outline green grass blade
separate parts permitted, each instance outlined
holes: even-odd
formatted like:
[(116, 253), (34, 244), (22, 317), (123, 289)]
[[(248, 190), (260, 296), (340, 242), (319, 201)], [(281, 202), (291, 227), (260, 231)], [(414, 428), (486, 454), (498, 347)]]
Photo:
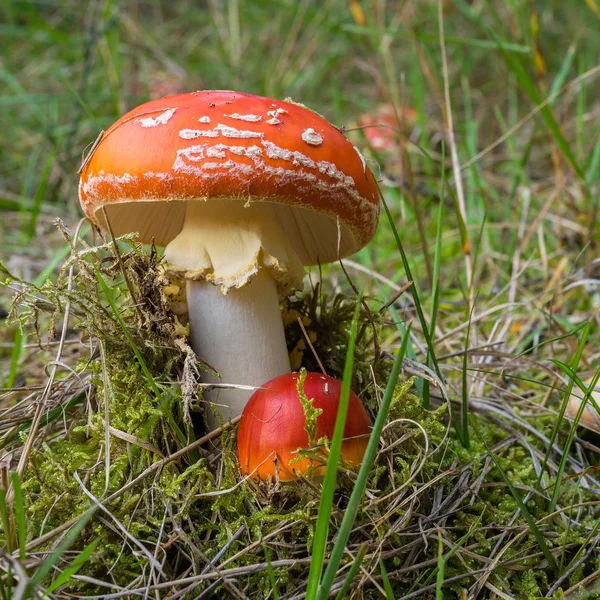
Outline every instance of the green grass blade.
[(7, 212), (20, 212), (23, 208), (22, 203), (15, 200), (9, 200), (5, 198), (0, 197), (0, 210)]
[[(546, 345), (556, 343), (556, 342), (573, 336), (580, 331), (585, 328), (588, 324), (584, 322), (578, 325), (564, 334), (545, 339), (533, 345), (526, 349), (519, 351), (516, 357), (519, 358), (538, 351)], [(539, 331), (545, 331), (546, 325), (542, 323), (539, 326)], [(529, 336), (525, 338), (529, 343), (533, 340), (535, 336)], [(559, 324), (564, 326), (569, 324), (559, 322)], [(524, 347), (523, 341), (518, 348)], [(555, 315), (554, 318), (558, 321)]]
[[(433, 346), (433, 341), (422, 308), (419, 296), (415, 284), (410, 289), (420, 323), (435, 370), (439, 378), (443, 381)], [(414, 281), (409, 263), (392, 216), (384, 197), (380, 191), (380, 197), (389, 222), (399, 251), (401, 255), (402, 261), (406, 276), (409, 281)]]
[(506, 472), (502, 468), (498, 459), (488, 447), (485, 441), (476, 428), (473, 417), (470, 424), (481, 442), (485, 447), (487, 453), (500, 473), (519, 508), (521, 514), (528, 524), (533, 535), (554, 573), (558, 571), (558, 566), (547, 545), (544, 537), (523, 500), (517, 488), (515, 488)]
[(25, 337), (22, 332), (19, 326), (15, 331), (12, 344), (12, 349), (9, 370), (5, 386), (7, 388), (12, 388), (14, 384), (18, 371), (21, 358), (23, 353), (25, 341)]
[[(563, 413), (569, 398), (573, 383), (577, 383), (578, 387), (584, 392), (584, 396), (577, 411), (574, 422), (571, 425), (564, 447), (559, 464), (556, 476), (556, 480), (549, 508), (549, 513), (554, 512), (558, 499), (562, 485), (563, 476), (565, 471), (571, 445), (572, 445), (579, 420), (587, 404), (594, 399), (591, 395), (600, 377), (600, 367), (596, 372), (589, 385), (585, 385), (576, 374), (574, 370), (557, 360), (551, 361), (569, 375), (568, 395), (565, 393), (565, 400), (561, 408), (561, 413)], [(556, 427), (560, 424), (559, 420)]]
[(130, 333), (122, 317), (116, 304), (111, 290), (95, 265), (93, 265), (94, 271), (104, 294), (114, 314), (116, 319), (122, 330), (148, 382), (148, 384), (157, 398), (161, 399), (161, 394), (151, 373), (148, 368), (146, 363)]
[(271, 585), (273, 599), (278, 600), (279, 596), (278, 588), (277, 583), (275, 572), (272, 565), (270, 554), (267, 547), (266, 543), (263, 542), (263, 547), (265, 559), (267, 566), (268, 573)]
[(36, 145), (29, 154), (26, 160), (23, 172), (20, 190), (20, 195), (24, 200), (21, 204), (21, 210), (22, 216), (20, 225), (23, 239), (25, 241), (25, 235), (27, 224), (27, 220), (29, 209), (27, 201), (33, 193), (34, 187), (34, 183), (38, 170), (38, 164), (40, 160), (43, 149), (43, 145)]
[(588, 186), (591, 186), (593, 182), (597, 181), (598, 173), (598, 169), (600, 165), (600, 139), (598, 139), (591, 154), (589, 165), (587, 171), (586, 179)]
[(357, 574), (361, 565), (367, 550), (366, 545), (362, 545), (359, 550), (346, 577), (342, 586), (336, 596), (335, 600), (344, 600), (352, 581), (353, 581)]
[[(509, 136), (506, 140), (507, 148), (511, 156), (515, 172), (513, 176), (513, 180), (507, 197), (503, 213), (504, 219), (507, 219), (514, 204), (513, 203), (520, 184), (526, 187), (530, 185), (529, 179), (526, 171), (526, 167), (531, 157), (531, 151), (533, 147), (534, 137), (530, 135), (523, 150), (518, 149), (512, 136)], [(504, 135), (508, 131), (509, 126), (504, 118), (500, 109), (498, 106), (494, 106), (494, 113)], [(518, 155), (521, 150), (521, 156)]]
[[(443, 558), (443, 564), (445, 565), (450, 559), (471, 537), (481, 522), (485, 509), (485, 507), (481, 514), (471, 526), (468, 531), (450, 550)], [(438, 557), (438, 565), (427, 577), (420, 587), (426, 587), (430, 583), (433, 578), (438, 576), (439, 562), (439, 554)]]
[[(597, 520), (592, 527), (589, 532), (585, 540), (581, 544), (577, 552), (573, 555), (571, 560), (567, 566), (563, 568), (561, 574), (571, 569), (578, 561), (586, 548), (588, 548), (591, 541), (596, 535), (600, 526), (600, 520)], [(563, 547), (563, 558), (567, 550), (565, 546)], [(568, 539), (565, 539), (565, 545), (568, 543)]]
[[(38, 287), (42, 285), (59, 264), (62, 264), (63, 260), (68, 256), (72, 249), (70, 245), (65, 245), (64, 247), (54, 253), (53, 258), (34, 280), (34, 285)], [(85, 223), (80, 230), (79, 238), (84, 238), (89, 232), (91, 228), (89, 223)]]
[(567, 77), (573, 62), (573, 60), (576, 54), (576, 47), (573, 43), (568, 49), (567, 53), (564, 59), (548, 93), (549, 97), (553, 96), (558, 93), (565, 83)]
[(465, 337), (465, 346), (463, 356), (462, 374), (461, 407), (461, 440), (463, 445), (467, 450), (470, 446), (468, 423), (469, 409), (469, 399), (467, 378), (468, 368), (468, 358), (470, 334), (474, 305), (473, 305), (469, 314), (468, 325)]
[[(435, 34), (418, 33), (403, 31), (395, 29), (370, 27), (351, 24), (343, 24), (342, 30), (362, 35), (369, 35), (381, 37), (388, 36), (398, 38), (413, 36), (417, 40), (426, 42), (439, 43), (439, 36)], [(445, 37), (445, 42), (451, 45), (466, 46), (487, 49), (498, 49), (497, 44), (490, 40), (453, 36)], [(529, 46), (512, 43), (503, 43), (503, 47), (508, 51), (523, 54), (527, 54), (531, 51)]]
[(66, 90), (70, 93), (76, 102), (84, 111), (89, 119), (94, 122), (97, 128), (100, 129), (100, 125), (95, 114), (90, 106), (80, 94), (68, 77), (66, 77), (62, 71), (58, 71), (58, 76), (63, 87)]
[(400, 372), (410, 333), (410, 325), (404, 337), (399, 351), (394, 363), (369, 440), (363, 461), (339, 530), (319, 591), (317, 600), (325, 600), (328, 596), (340, 563), (365, 491), (369, 475), (376, 456), (382, 431), (385, 424), (395, 388)]
[[(441, 256), (442, 258), (442, 243), (444, 204), (442, 199), (439, 203), (436, 227), (436, 236), (434, 260), (433, 271), (433, 282), (431, 308), (431, 320), (430, 329), (434, 334), (437, 321), (437, 315), (439, 306), (440, 288)], [(443, 173), (442, 177), (441, 196), (443, 198), (445, 193), (445, 177)], [(444, 173), (444, 169), (441, 171)]]
[(96, 548), (100, 540), (94, 540), (84, 548), (77, 556), (70, 565), (63, 570), (56, 578), (49, 587), (44, 590), (44, 595), (47, 596), (61, 586), (69, 582), (73, 575), (74, 575), (80, 570)]
[[(63, 416), (73, 407), (82, 405), (86, 399), (85, 391), (79, 394), (78, 394), (66, 403), (48, 411), (42, 416), (42, 424), (45, 426)], [(3, 440), (3, 449), (7, 449), (11, 447), (20, 440), (22, 435), (30, 431), (32, 423), (30, 421), (24, 423), (15, 431), (11, 434), (6, 436)]]
[[(576, 378), (569, 376), (570, 378), (565, 391), (563, 401), (560, 408), (559, 413), (552, 431), (542, 466), (539, 480), (541, 483), (541, 478), (546, 470), (546, 466), (559, 431), (566, 409), (567, 404), (571, 395)], [(582, 335), (575, 354), (571, 363), (571, 368), (566, 367), (558, 361), (554, 363), (565, 371), (565, 367), (568, 374), (577, 370), (581, 359), (590, 330), (590, 325), (588, 321), (582, 328)]]
[(9, 553), (12, 553), (13, 549), (12, 540), (11, 530), (8, 507), (6, 500), (6, 491), (2, 488), (0, 488), (0, 520), (5, 537), (6, 542), (6, 546)]
[(38, 217), (41, 209), (42, 202), (44, 198), (50, 175), (55, 162), (56, 151), (52, 150), (47, 158), (43, 168), (42, 174), (33, 200), (33, 203), (29, 210), (30, 216), (26, 234), (30, 241), (35, 236)]
[[(0, 596), (1, 600), (9, 600), (10, 598), (8, 588), (5, 587), (3, 579), (4, 578), (0, 578)], [(12, 574), (9, 566), (7, 569), (7, 584), (8, 586), (8, 581), (12, 578)]]
[(24, 561), (26, 557), (26, 537), (27, 533), (26, 526), (26, 518), (23, 497), (20, 476), (14, 471), (11, 476), (11, 481), (14, 495), (13, 512), (14, 517), (17, 526), (18, 542), (20, 560)]
[[(403, 319), (392, 303), (387, 309), (393, 317), (394, 325), (403, 339), (406, 332), (406, 327)], [(408, 340), (406, 352), (406, 356), (412, 360), (416, 360), (417, 356), (412, 342)], [(384, 302), (385, 303), (389, 303), (390, 298), (384, 289), (380, 286), (379, 291)]]
[[(442, 246), (443, 216), (445, 189), (445, 145), (442, 149), (442, 164), (441, 197), (438, 208), (436, 228), (436, 238), (433, 271), (433, 283), (432, 290), (430, 331), (435, 335), (435, 331), (439, 306), (440, 290), (440, 281)], [(430, 405), (430, 382), (426, 379), (423, 384), (423, 405), (425, 409), (429, 409)], [(427, 366), (432, 368), (432, 358), (428, 351), (427, 360)]]
[(390, 583), (389, 578), (382, 559), (380, 557), (379, 565), (385, 592), (386, 596), (386, 600), (395, 600), (394, 593)]
[(96, 509), (92, 508), (85, 512), (77, 523), (69, 530), (55, 550), (49, 555), (47, 559), (43, 561), (28, 583), (26, 589), (26, 594), (32, 595), (34, 591), (44, 580), (53, 568), (60, 560), (65, 553), (73, 544), (81, 532), (95, 513)]
[(443, 585), (445, 577), (445, 564), (446, 562), (443, 555), (443, 549), (444, 549), (442, 536), (441, 531), (438, 530), (438, 563), (437, 567), (436, 588), (436, 600), (444, 600), (443, 593)]
[(345, 425), (349, 400), (354, 361), (355, 344), (358, 331), (358, 320), (361, 300), (360, 296), (357, 300), (351, 328), (342, 384), (342, 389), (333, 437), (331, 443), (319, 506), (312, 556), (309, 573), (306, 596), (307, 600), (313, 600), (317, 597), (323, 566), (328, 537), (330, 516), (332, 508)]
[[(46, 139), (50, 141), (55, 148), (56, 146), (55, 139), (47, 118), (46, 114), (41, 106), (35, 103), (28, 101), (24, 101), (22, 105), (26, 112), (37, 120), (44, 134)], [(0, 79), (6, 84), (6, 88), (12, 90), (12, 93), (20, 94), (28, 98), (31, 96), (21, 84), (16, 77), (5, 68), (4, 65), (0, 65)]]
[[(394, 324), (402, 339), (404, 339), (407, 329), (403, 319), (393, 305), (390, 305), (387, 310), (389, 311), (393, 318)], [(415, 388), (418, 395), (423, 395), (426, 389), (425, 384), (429, 382), (418, 376), (415, 381)], [(409, 338), (406, 348), (406, 356), (412, 360), (417, 360), (416, 352), (412, 343)], [(379, 288), (382, 297), (385, 303), (388, 303), (390, 298), (382, 287)], [(427, 385), (427, 390), (430, 388)]]

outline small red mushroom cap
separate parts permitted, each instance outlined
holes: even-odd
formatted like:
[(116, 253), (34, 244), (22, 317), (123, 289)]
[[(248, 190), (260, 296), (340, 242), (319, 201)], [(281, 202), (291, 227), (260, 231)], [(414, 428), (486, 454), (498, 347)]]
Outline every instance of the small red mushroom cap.
[[(323, 475), (324, 467), (321, 463), (305, 457), (299, 459), (298, 449), (308, 449), (310, 442), (306, 426), (306, 414), (298, 392), (299, 373), (295, 372), (277, 377), (265, 384), (252, 395), (243, 412), (238, 431), (238, 457), (242, 473), (256, 479), (278, 478), (281, 482), (297, 479), (299, 474)], [(305, 396), (312, 401), (313, 408), (322, 410), (316, 421), (315, 440), (326, 436), (331, 441), (334, 432), (342, 386), (340, 381), (323, 374), (308, 372), (303, 387)], [(361, 465), (371, 431), (370, 420), (360, 400), (351, 390), (342, 446), (342, 459), (351, 466)]]

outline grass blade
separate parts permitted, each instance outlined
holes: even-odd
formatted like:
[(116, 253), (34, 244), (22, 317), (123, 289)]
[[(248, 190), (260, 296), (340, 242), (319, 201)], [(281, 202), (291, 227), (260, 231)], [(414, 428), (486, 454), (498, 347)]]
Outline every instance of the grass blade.
[(347, 412), (354, 361), (355, 344), (358, 331), (358, 319), (361, 301), (360, 296), (357, 300), (351, 328), (342, 384), (342, 389), (333, 437), (331, 443), (319, 506), (311, 563), (309, 572), (306, 596), (307, 600), (313, 600), (317, 597), (323, 566), (329, 530), (329, 523), (336, 483)]
[[(435, 34), (430, 34), (418, 32), (410, 32), (388, 28), (379, 28), (349, 24), (343, 24), (342, 30), (361, 35), (370, 35), (379, 37), (384, 36), (388, 36), (398, 38), (408, 37), (412, 35), (416, 40), (435, 43), (439, 42), (439, 37)], [(497, 44), (490, 40), (453, 36), (449, 36), (445, 41), (449, 44), (487, 49), (498, 49)], [(502, 44), (507, 51), (524, 54), (530, 53), (530, 46), (506, 42)]]
[(327, 598), (342, 557), (364, 494), (373, 463), (375, 459), (382, 431), (385, 424), (395, 388), (400, 372), (410, 333), (410, 325), (404, 337), (399, 351), (394, 363), (369, 440), (363, 461), (347, 507), (326, 569), (322, 580), (317, 599), (323, 600)]
[(7, 388), (12, 388), (14, 384), (23, 352), (25, 342), (25, 338), (19, 326), (15, 331), (12, 344), (13, 344), (12, 349), (9, 370), (5, 386)]
[(598, 169), (600, 165), (600, 139), (598, 139), (591, 154), (586, 179), (588, 186), (591, 186), (594, 181), (597, 181), (598, 173)]
[[(67, 257), (72, 250), (71, 246), (67, 244), (61, 249), (54, 252), (52, 260), (48, 264), (33, 281), (34, 285), (38, 287), (41, 286), (56, 268), (60, 264), (62, 264), (63, 260)], [(89, 223), (85, 223), (80, 230), (79, 238), (84, 238), (89, 232), (91, 228)]]
[[(556, 483), (554, 487), (549, 509), (549, 513), (554, 512), (560, 492), (564, 473), (569, 455), (570, 448), (573, 441), (579, 420), (588, 402), (593, 401), (591, 395), (600, 377), (600, 367), (596, 372), (592, 380), (587, 386), (579, 379), (574, 370), (557, 360), (551, 361), (561, 368), (564, 372), (568, 374), (570, 379), (568, 387), (569, 393), (564, 395), (566, 399), (561, 408), (561, 413), (564, 413), (565, 408), (570, 396), (570, 392), (575, 382), (584, 393), (584, 395), (577, 412), (574, 421), (571, 425), (560, 460), (556, 476)], [(560, 423), (557, 419), (557, 428)]]
[[(445, 146), (442, 147), (442, 163), (441, 198), (439, 203), (436, 227), (436, 237), (433, 272), (432, 298), (431, 305), (431, 320), (430, 329), (434, 336), (439, 305), (440, 291), (440, 277), (441, 265), (442, 245), (443, 215), (445, 191)], [(423, 384), (423, 405), (425, 409), (429, 409), (430, 405), (430, 382), (426, 379)], [(427, 366), (432, 368), (432, 358), (428, 350), (427, 359)]]
[(444, 600), (443, 595), (443, 586), (445, 575), (445, 564), (446, 562), (443, 555), (443, 549), (444, 549), (442, 536), (441, 531), (438, 530), (438, 561), (436, 583), (436, 600)]
[(385, 596), (386, 600), (394, 600), (394, 591), (391, 584), (390, 585), (390, 580), (385, 569), (385, 565), (383, 564), (383, 560), (381, 557), (379, 560), (379, 569), (381, 572), (381, 580), (383, 583), (383, 588), (385, 591)]
[(386, 600), (395, 600), (394, 593), (389, 580), (388, 575), (386, 570), (382, 559), (380, 557), (379, 565), (385, 592), (386, 594)]
[(30, 218), (26, 234), (30, 241), (35, 235), (37, 222), (41, 207), (45, 194), (51, 172), (54, 165), (56, 152), (52, 150), (47, 158), (43, 168), (42, 175), (35, 194), (32, 205), (29, 210)]
[(8, 506), (6, 500), (6, 491), (2, 488), (0, 488), (0, 522), (5, 535), (6, 542), (6, 546), (9, 553), (12, 553), (13, 549), (12, 541), (13, 541), (9, 517)]
[[(387, 309), (393, 317), (394, 324), (402, 339), (404, 338), (407, 330), (403, 319), (395, 308), (393, 303), (388, 306)], [(427, 402), (429, 398), (429, 387), (424, 385), (429, 382), (418, 376), (415, 381), (415, 388), (417, 395), (423, 397), (423, 401), (425, 404), (425, 392), (427, 392)], [(406, 348), (406, 357), (412, 360), (417, 360), (417, 356), (412, 343), (409, 338)], [(385, 303), (389, 303), (390, 298), (383, 288), (380, 286), (379, 291)], [(432, 367), (429, 363), (428, 366)]]
[(272, 594), (274, 600), (278, 600), (279, 596), (278, 588), (275, 573), (273, 568), (269, 551), (265, 542), (263, 542), (263, 547), (265, 559), (267, 566), (268, 573), (271, 584)]
[[(564, 395), (564, 399), (560, 407), (559, 414), (554, 427), (552, 431), (540, 474), (540, 481), (543, 474), (546, 470), (546, 465), (548, 461), (566, 410), (567, 404), (571, 395), (575, 381), (575, 377), (571, 377), (569, 373), (576, 372), (590, 331), (590, 325), (589, 322), (584, 325), (581, 338), (571, 364), (571, 368), (567, 367), (558, 361), (554, 362), (569, 375), (569, 380)], [(559, 474), (557, 474), (557, 488), (560, 479)]]
[(94, 271), (104, 294), (114, 314), (116, 319), (122, 330), (147, 380), (150, 387), (159, 400), (161, 399), (161, 394), (151, 373), (148, 368), (144, 359), (130, 333), (121, 315), (113, 297), (112, 292), (95, 265), (93, 265)]
[(359, 550), (346, 577), (342, 586), (336, 596), (335, 600), (345, 600), (347, 592), (361, 565), (367, 550), (366, 545), (362, 545)]
[[(419, 296), (415, 284), (410, 289), (421, 327), (426, 340), (428, 350), (436, 372), (442, 382), (444, 379), (441, 374), (434, 350), (432, 337), (423, 312)], [(384, 197), (380, 191), (380, 197), (394, 236), (398, 248), (401, 255), (402, 261), (406, 276), (409, 281), (415, 281), (411, 271), (409, 263), (390, 211)]]
[[(442, 563), (444, 566), (450, 559), (471, 537), (481, 522), (485, 509), (471, 526), (466, 534), (461, 538), (459, 540), (442, 559)], [(426, 587), (434, 577), (439, 578), (438, 572), (440, 565), (440, 557), (438, 551), (438, 566), (432, 571), (421, 585), (421, 587)]]
[(469, 407), (469, 396), (467, 379), (469, 346), (470, 335), (474, 305), (471, 308), (469, 315), (468, 324), (465, 337), (465, 347), (463, 355), (462, 376), (462, 391), (461, 422), (461, 440), (463, 445), (467, 450), (470, 446), (468, 425)]
[[(85, 393), (83, 392), (75, 396), (65, 404), (57, 407), (46, 412), (42, 418), (42, 424), (45, 426), (66, 414), (73, 407), (81, 405), (85, 401), (86, 397)], [(29, 421), (20, 425), (18, 429), (11, 434), (6, 436), (3, 441), (3, 449), (8, 449), (18, 442), (22, 435), (30, 431), (32, 423)]]
[(572, 65), (572, 63), (576, 53), (576, 45), (572, 44), (569, 48), (558, 73), (554, 79), (548, 94), (551, 97), (558, 93), (565, 83), (567, 76)]
[(13, 472), (11, 476), (11, 481), (14, 494), (14, 502), (13, 507), (14, 517), (17, 526), (18, 542), (20, 560), (24, 561), (26, 557), (26, 519), (23, 498), (21, 483), (18, 473)]
[(92, 554), (99, 542), (99, 540), (94, 540), (82, 550), (69, 566), (64, 569), (52, 583), (49, 587), (44, 590), (44, 595), (47, 596), (61, 586), (69, 582), (72, 576), (76, 574), (81, 568)]
[(72, 546), (76, 539), (95, 513), (96, 508), (92, 508), (83, 514), (80, 520), (70, 529), (56, 548), (39, 567), (28, 583), (25, 596), (32, 594), (36, 587), (40, 585), (53, 568), (60, 560), (67, 550)]

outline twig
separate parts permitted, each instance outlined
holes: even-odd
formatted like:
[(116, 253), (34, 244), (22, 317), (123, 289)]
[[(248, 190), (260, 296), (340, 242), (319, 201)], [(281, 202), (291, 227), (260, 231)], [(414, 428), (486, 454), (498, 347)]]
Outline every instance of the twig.
[(301, 317), (298, 317), (297, 319), (304, 336), (318, 364), (323, 374), (328, 375), (315, 349), (303, 323)]

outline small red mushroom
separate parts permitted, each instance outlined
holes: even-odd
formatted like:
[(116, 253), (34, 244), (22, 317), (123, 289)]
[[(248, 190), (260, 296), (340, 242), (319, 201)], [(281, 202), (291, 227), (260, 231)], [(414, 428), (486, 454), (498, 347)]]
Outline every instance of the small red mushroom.
[[(300, 398), (299, 385), (302, 375), (295, 372), (276, 377), (254, 392), (243, 411), (238, 431), (238, 457), (242, 473), (256, 479), (276, 478), (280, 481), (292, 481), (301, 475), (323, 475), (325, 467), (320, 461), (301, 456), (298, 450), (313, 448), (325, 435), (330, 441), (333, 436), (342, 387), (342, 383), (334, 378), (318, 373), (307, 372), (303, 385), (305, 399), (312, 400), (312, 408), (323, 411), (316, 417), (316, 425), (310, 435), (307, 430), (306, 410)], [(354, 392), (350, 391), (349, 402), (342, 447), (342, 459), (349, 465), (355, 467), (361, 464), (371, 431), (370, 420), (360, 400)]]
[(418, 115), (415, 109), (408, 107), (395, 108), (392, 104), (386, 103), (378, 106), (371, 112), (360, 116), (358, 122), (359, 127), (363, 128), (364, 135), (373, 149), (378, 152), (398, 152), (405, 144), (404, 138), (408, 138), (417, 123)]

